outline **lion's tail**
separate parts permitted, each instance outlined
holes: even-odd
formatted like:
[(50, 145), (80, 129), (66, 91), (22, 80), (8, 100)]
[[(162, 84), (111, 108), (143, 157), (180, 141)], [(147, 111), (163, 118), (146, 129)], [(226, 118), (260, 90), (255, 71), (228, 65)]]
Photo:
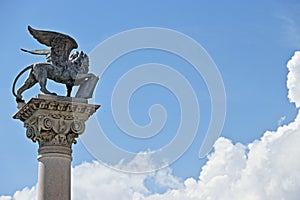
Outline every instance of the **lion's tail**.
[(17, 82), (17, 81), (22, 74), (28, 70), (33, 68), (33, 65), (29, 65), (31, 66), (28, 66), (25, 68), (20, 72), (19, 73), (14, 80), (12, 87), (12, 91), (13, 95), (17, 98), (17, 94), (15, 92), (15, 86)]

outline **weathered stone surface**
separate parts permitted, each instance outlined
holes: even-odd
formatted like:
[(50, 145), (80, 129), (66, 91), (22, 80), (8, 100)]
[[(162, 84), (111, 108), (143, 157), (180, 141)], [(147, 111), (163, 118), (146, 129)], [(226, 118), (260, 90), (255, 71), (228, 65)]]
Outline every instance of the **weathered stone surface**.
[(23, 106), (20, 109), (12, 118), (18, 119), (24, 122), (24, 126), (27, 128), (26, 135), (34, 142), (38, 142), (40, 147), (52, 145), (58, 145), (71, 147), (72, 144), (76, 142), (77, 137), (85, 131), (85, 121), (101, 106), (88, 104), (86, 99), (54, 96), (48, 95), (38, 95), (37, 98), (33, 98)]
[(72, 158), (71, 154), (72, 152), (71, 148), (62, 146), (45, 146), (39, 148), (38, 153), (39, 153), (38, 158), (39, 163), (38, 168), (38, 200), (71, 200), (71, 164)]
[(66, 97), (47, 95), (39, 95), (35, 98), (32, 98), (29, 102), (23, 105), (13, 117), (22, 121), (27, 130), (26, 135), (34, 142), (38, 142), (39, 146), (38, 153), (39, 168), (38, 177), (38, 200), (71, 200), (71, 172), (72, 150), (72, 144), (76, 142), (77, 137), (85, 131), (85, 123), (88, 119), (100, 106), (89, 104), (86, 99)]

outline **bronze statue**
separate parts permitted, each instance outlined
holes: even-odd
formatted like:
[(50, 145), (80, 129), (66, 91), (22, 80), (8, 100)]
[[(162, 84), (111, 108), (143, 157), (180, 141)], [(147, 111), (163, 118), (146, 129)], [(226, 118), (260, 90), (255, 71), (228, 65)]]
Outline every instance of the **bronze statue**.
[[(39, 55), (46, 55), (46, 62), (35, 63), (24, 68), (16, 77), (13, 84), (12, 91), (18, 103), (24, 103), (22, 93), (26, 90), (32, 87), (37, 83), (39, 83), (41, 91), (46, 94), (55, 95), (57, 94), (49, 91), (46, 88), (47, 79), (50, 79), (56, 82), (65, 84), (67, 89), (67, 97), (71, 97), (72, 86), (80, 86), (75, 96), (75, 97), (88, 99), (92, 97), (95, 88), (99, 78), (92, 73), (88, 73), (89, 69), (89, 59), (87, 55), (81, 51), (77, 51), (70, 55), (71, 51), (77, 48), (78, 46), (75, 40), (69, 36), (64, 34), (52, 31), (36, 30), (29, 26), (28, 27), (30, 34), (42, 44), (51, 47), (51, 50), (30, 50), (20, 49), (26, 52)], [(31, 70), (24, 84), (15, 92), (15, 86), (19, 77), (27, 70)]]

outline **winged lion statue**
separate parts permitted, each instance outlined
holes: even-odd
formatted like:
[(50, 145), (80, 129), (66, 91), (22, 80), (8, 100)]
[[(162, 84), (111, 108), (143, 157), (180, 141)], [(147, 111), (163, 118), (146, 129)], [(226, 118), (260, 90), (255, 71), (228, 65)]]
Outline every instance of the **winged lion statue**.
[[(22, 93), (26, 90), (32, 87), (37, 83), (39, 83), (41, 91), (45, 94), (55, 95), (57, 94), (46, 89), (47, 79), (50, 79), (56, 82), (61, 83), (66, 85), (67, 92), (66, 96), (70, 98), (73, 86), (80, 86), (75, 96), (75, 97), (88, 99), (92, 97), (95, 88), (99, 78), (93, 74), (89, 73), (89, 60), (88, 55), (81, 51), (77, 51), (71, 54), (71, 50), (78, 48), (78, 45), (74, 39), (67, 35), (53, 31), (37, 30), (29, 26), (28, 27), (29, 32), (38, 42), (52, 48), (49, 50), (30, 50), (20, 49), (26, 52), (33, 54), (42, 55), (46, 55), (46, 62), (34, 63), (24, 68), (16, 77), (13, 83), (12, 91), (16, 99), (17, 103), (24, 103)], [(30, 72), (24, 84), (15, 93), (15, 88), (17, 81), (25, 71), (30, 70)]]

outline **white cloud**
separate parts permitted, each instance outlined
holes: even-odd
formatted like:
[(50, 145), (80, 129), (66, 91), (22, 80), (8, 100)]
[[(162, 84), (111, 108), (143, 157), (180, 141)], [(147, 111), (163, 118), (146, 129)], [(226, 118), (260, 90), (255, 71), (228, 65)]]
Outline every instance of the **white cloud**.
[(14, 200), (32, 200), (36, 199), (37, 195), (36, 187), (32, 187), (32, 188), (25, 187), (23, 190), (15, 192), (15, 193), (12, 198)]
[[(300, 140), (300, 112), (296, 118), (291, 124), (280, 127), (274, 132), (267, 131), (259, 140), (256, 140), (246, 146), (239, 144), (232, 144), (232, 142), (224, 138), (219, 138), (215, 144), (213, 153), (209, 155), (207, 163), (203, 167), (198, 180), (192, 178), (185, 180), (183, 188), (168, 191), (164, 194), (156, 194), (143, 198), (148, 200), (165, 199), (163, 200), (173, 199), (200, 200), (205, 199), (216, 200), (220, 199), (225, 200), (233, 199), (237, 200), (241, 199), (248, 200), (295, 200), (300, 198), (300, 152), (299, 148)], [(287, 84), (289, 91), (290, 102), (294, 102), (298, 108), (300, 104), (300, 52), (296, 52), (288, 64), (289, 71)]]
[(299, 199), (300, 193), (300, 152), (298, 147), (300, 143), (300, 113), (294, 122), (287, 126), (280, 127), (276, 132), (266, 132), (263, 137), (246, 146), (238, 143), (234, 145), (227, 139), (223, 138), (219, 138), (215, 145), (215, 151), (209, 156), (209, 160), (203, 167), (198, 180), (191, 178), (185, 180), (183, 188), (171, 190), (163, 194), (155, 194), (144, 198), (140, 197), (140, 199), (155, 200), (159, 199), (164, 200), (174, 200), (178, 199), (193, 200), (220, 200), (230, 200), (232, 199), (237, 200), (241, 199), (246, 200), (295, 200)]
[[(138, 200), (219, 200), (219, 199), (226, 200), (297, 200), (300, 196), (300, 152), (299, 148), (300, 140), (300, 111), (294, 122), (287, 125), (281, 126), (275, 131), (268, 131), (260, 138), (247, 145), (239, 144), (241, 143), (233, 144), (229, 139), (223, 138), (219, 138), (214, 145), (214, 152), (209, 155), (207, 163), (204, 165), (198, 179), (189, 178), (181, 182), (177, 178), (173, 176), (170, 168), (159, 171), (153, 174), (131, 174), (118, 172), (104, 166), (97, 162), (89, 163), (85, 163), (73, 169), (73, 199), (92, 199), (123, 200), (131, 199)], [(288, 64), (289, 73), (287, 83), (290, 101), (295, 103), (298, 108), (300, 105), (300, 52), (296, 52)], [(21, 199), (33, 199), (36, 195), (36, 188), (24, 189), (15, 193), (13, 197), (1, 196), (0, 200)], [(145, 156), (135, 158), (125, 169), (132, 167), (142, 167), (151, 163), (151, 158)], [(169, 188), (160, 194), (149, 190), (146, 185), (147, 180), (152, 180), (152, 183), (162, 188)]]
[[(147, 197), (148, 200), (162, 199), (167, 200), (183, 199), (190, 200), (194, 199), (201, 200), (207, 199), (216, 200), (220, 199), (225, 200), (229, 199), (260, 200), (277, 200), (275, 199), (294, 200), (299, 199), (300, 195), (300, 152), (299, 148), (300, 140), (300, 112), (294, 121), (288, 125), (280, 127), (274, 132), (267, 131), (259, 140), (256, 140), (246, 146), (239, 144), (232, 144), (232, 142), (224, 138), (219, 138), (215, 144), (213, 153), (208, 157), (208, 162), (204, 165), (200, 174), (199, 179), (196, 180), (192, 178), (185, 180), (183, 188), (168, 191), (164, 194), (157, 194)], [(290, 102), (294, 102), (298, 108), (300, 104), (300, 52), (296, 52), (288, 64), (289, 71), (287, 84), (289, 91)]]
[(11, 196), (0, 196), (0, 200), (11, 200), (12, 199)]
[(16, 193), (12, 196), (0, 196), (0, 200), (35, 200), (37, 196), (36, 192), (36, 188), (34, 187), (30, 188), (26, 187), (20, 191), (14, 192)]
[(139, 152), (133, 159), (129, 161), (121, 160), (116, 166), (112, 166), (112, 168), (118, 169), (124, 172), (150, 172), (154, 170), (152, 169), (157, 169), (157, 165), (153, 160), (151, 156), (151, 152), (150, 151), (148, 152)]
[(143, 183), (146, 175), (136, 175), (118, 172), (104, 166), (98, 162), (91, 163), (85, 163), (73, 169), (73, 194), (74, 192), (73, 198), (74, 200), (89, 199), (97, 199), (100, 197), (103, 199), (130, 199), (135, 191), (136, 192), (146, 195), (149, 192)]
[[(155, 173), (147, 174), (133, 174), (120, 172), (105, 166), (97, 161), (90, 163), (84, 163), (72, 169), (72, 200), (80, 200), (99, 199), (99, 198), (107, 200), (129, 200), (136, 196), (146, 196), (151, 195), (151, 191), (145, 186), (144, 182), (150, 179), (155, 183), (157, 187), (163, 188), (177, 188), (182, 185), (177, 178), (173, 176), (170, 168), (161, 170)], [(35, 200), (37, 191), (35, 187), (29, 188), (27, 187), (22, 190), (14, 193), (13, 197), (7, 196), (0, 196), (0, 200)], [(126, 169), (129, 170), (129, 166), (133, 166), (135, 168), (143, 166), (151, 162), (150, 157), (147, 161), (143, 155), (142, 157), (143, 163), (141, 163), (141, 157), (137, 155), (137, 158), (130, 162)]]
[(287, 66), (289, 71), (288, 75), (287, 86), (289, 90), (288, 95), (288, 97), (292, 103), (295, 103), (297, 108), (299, 108), (300, 106), (300, 94), (299, 90), (300, 86), (300, 52), (298, 51), (297, 51), (289, 62), (288, 62)]

